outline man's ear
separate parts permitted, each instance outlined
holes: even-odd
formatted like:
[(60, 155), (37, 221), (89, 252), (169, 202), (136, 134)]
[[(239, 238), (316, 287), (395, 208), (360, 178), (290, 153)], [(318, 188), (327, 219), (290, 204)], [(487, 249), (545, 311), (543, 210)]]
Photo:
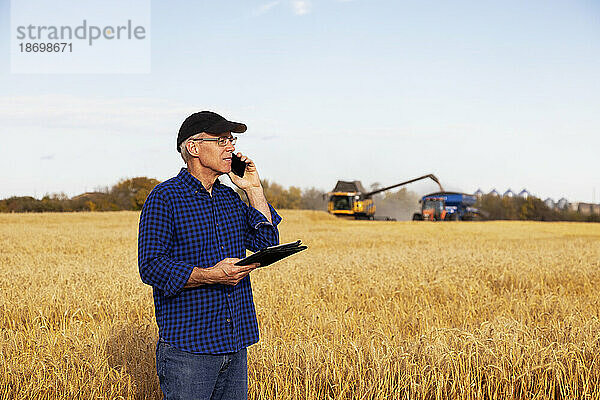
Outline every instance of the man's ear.
[(186, 145), (187, 149), (189, 154), (194, 157), (198, 157), (199, 155), (198, 149), (197, 149), (195, 141), (188, 141)]

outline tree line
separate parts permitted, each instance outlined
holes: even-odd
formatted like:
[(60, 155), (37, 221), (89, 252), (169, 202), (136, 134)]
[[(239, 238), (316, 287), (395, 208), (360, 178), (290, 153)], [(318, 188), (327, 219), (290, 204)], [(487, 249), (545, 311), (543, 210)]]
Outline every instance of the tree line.
[(140, 210), (150, 192), (160, 181), (150, 178), (140, 177), (125, 179), (110, 187), (103, 188), (76, 196), (70, 198), (63, 193), (57, 194), (47, 194), (41, 200), (28, 196), (14, 196), (0, 201), (0, 212), (62, 212), (85, 211), (108, 211), (131, 210)]
[[(140, 210), (150, 192), (160, 181), (145, 176), (121, 180), (111, 187), (107, 187), (73, 197), (69, 197), (64, 194), (47, 194), (41, 200), (28, 196), (14, 196), (0, 201), (0, 212), (8, 213), (15, 212), (58, 212)], [(504, 197), (489, 195), (482, 195), (474, 206), (482, 211), (483, 219), (496, 220), (576, 221), (600, 222), (600, 215), (586, 215), (573, 211), (549, 208), (541, 199), (530, 195), (527, 199), (519, 197)], [(266, 198), (275, 209), (294, 209), (327, 210), (327, 192), (314, 188), (303, 189), (293, 186), (287, 188), (263, 178), (262, 183)], [(419, 195), (403, 188), (396, 191), (389, 191), (373, 196), (377, 209), (376, 215), (391, 217), (400, 220), (409, 220), (414, 212), (419, 208)], [(376, 190), (380, 185), (376, 183), (371, 185), (371, 190)], [(236, 190), (245, 201), (245, 196), (240, 189)]]
[(539, 198), (532, 196), (525, 198), (516, 196), (512, 197), (504, 197), (488, 194), (479, 197), (475, 207), (481, 210), (484, 219), (493, 220), (524, 220), (547, 221), (569, 221), (592, 222), (600, 222), (600, 215), (587, 215), (567, 209), (551, 208)]
[[(59, 212), (98, 211), (141, 210), (146, 199), (151, 191), (160, 181), (145, 176), (122, 180), (111, 187), (103, 188), (72, 197), (69, 197), (63, 193), (45, 195), (41, 200), (30, 196), (14, 196), (0, 201), (0, 212), (8, 213), (31, 212)], [(315, 188), (303, 189), (292, 186), (287, 189), (280, 185), (266, 180), (261, 180), (268, 201), (276, 208), (285, 209), (303, 209), (326, 210), (327, 206), (326, 192)], [(238, 189), (238, 192), (244, 200), (246, 196)]]

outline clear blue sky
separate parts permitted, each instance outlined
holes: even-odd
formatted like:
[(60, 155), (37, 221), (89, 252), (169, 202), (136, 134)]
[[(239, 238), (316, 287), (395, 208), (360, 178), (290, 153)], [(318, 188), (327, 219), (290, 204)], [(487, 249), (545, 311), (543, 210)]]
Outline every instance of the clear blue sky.
[[(0, 0), (0, 93), (0, 198), (16, 195), (37, 195), (62, 191), (71, 195), (114, 183), (124, 177), (145, 176), (166, 179), (176, 174), (183, 163), (175, 149), (176, 131), (189, 113), (207, 108), (250, 126), (236, 147), (256, 160), (262, 177), (289, 186), (332, 189), (338, 179), (359, 179), (367, 186), (375, 181), (387, 186), (426, 173), (435, 173), (448, 188), (471, 192), (480, 187), (485, 191), (527, 188), (539, 197), (568, 198), (573, 201), (590, 201), (596, 187), (596, 202), (600, 201), (600, 2), (592, 1), (421, 2), (361, 0), (152, 2), (152, 73), (136, 75), (22, 75), (10, 73), (9, 46), (9, 0)], [(428, 190), (423, 184), (413, 190)]]

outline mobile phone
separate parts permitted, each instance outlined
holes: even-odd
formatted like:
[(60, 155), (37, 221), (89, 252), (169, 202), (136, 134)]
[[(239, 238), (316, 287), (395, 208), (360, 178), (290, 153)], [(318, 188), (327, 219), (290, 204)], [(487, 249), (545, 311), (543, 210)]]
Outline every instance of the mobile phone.
[(245, 171), (247, 163), (241, 161), (241, 158), (236, 155), (235, 153), (232, 153), (232, 161), (231, 166), (232, 172), (236, 175), (243, 178)]

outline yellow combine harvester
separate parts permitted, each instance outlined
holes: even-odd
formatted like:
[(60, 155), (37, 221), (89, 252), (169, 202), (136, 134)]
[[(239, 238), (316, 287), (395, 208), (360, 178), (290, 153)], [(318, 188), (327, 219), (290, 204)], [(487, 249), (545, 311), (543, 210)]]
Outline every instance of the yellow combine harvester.
[(366, 192), (360, 181), (338, 181), (332, 192), (329, 193), (328, 212), (339, 217), (343, 217), (357, 219), (374, 219), (376, 208), (372, 196), (379, 193), (423, 179), (429, 178), (436, 182), (439, 186), (441, 191), (444, 191), (438, 179), (432, 174), (428, 174), (420, 177), (370, 192)]
[(333, 191), (329, 193), (328, 212), (340, 217), (346, 217), (358, 219), (373, 219), (375, 212), (375, 205), (371, 197), (365, 197), (366, 192), (362, 186), (361, 181), (338, 181)]

